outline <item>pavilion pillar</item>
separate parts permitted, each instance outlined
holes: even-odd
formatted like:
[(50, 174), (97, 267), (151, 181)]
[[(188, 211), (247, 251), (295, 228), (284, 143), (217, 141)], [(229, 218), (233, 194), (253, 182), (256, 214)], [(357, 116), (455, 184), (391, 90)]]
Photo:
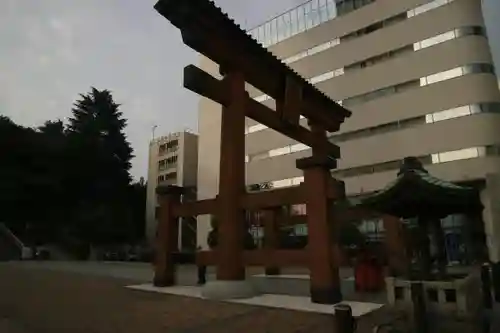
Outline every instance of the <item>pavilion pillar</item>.
[(387, 252), (390, 272), (390, 274), (398, 276), (408, 274), (409, 264), (408, 255), (405, 241), (402, 221), (397, 217), (389, 215), (384, 215), (382, 218), (385, 231), (385, 244)]
[(160, 202), (159, 215), (155, 248), (155, 273), (153, 282), (154, 286), (163, 287), (175, 285), (175, 265), (173, 253), (177, 250), (178, 232), (178, 219), (173, 213), (174, 206), (180, 202), (182, 188), (175, 186), (163, 186), (156, 189)]
[(430, 249), (429, 230), (429, 219), (425, 217), (419, 217), (418, 220), (417, 236), (418, 240), (417, 247), (417, 251), (419, 254), (419, 262), (421, 278), (425, 279), (429, 278), (431, 272), (432, 266), (432, 261)]
[(495, 300), (496, 302), (500, 302), (500, 204), (500, 174), (486, 174), (486, 187), (481, 192), (480, 196), (483, 207), (482, 215), (484, 224), (484, 230), (489, 260), (492, 265), (492, 283), (494, 288)]
[[(271, 252), (279, 248), (279, 225), (282, 220), (282, 210), (280, 206), (279, 208), (269, 209), (263, 211), (264, 235), (264, 249)], [(280, 275), (280, 268), (276, 266), (265, 266), (265, 275)]]
[(219, 193), (217, 199), (218, 208), (217, 212), (218, 222), (218, 245), (216, 250), (218, 259), (216, 272), (217, 280), (230, 281), (245, 280), (245, 269), (242, 260), (242, 253), (244, 246), (244, 227), (245, 215), (244, 211), (240, 206), (242, 197), (245, 193), (245, 108), (247, 96), (243, 74), (239, 72), (229, 71), (224, 77), (230, 101), (222, 110), (220, 158)]
[[(315, 303), (328, 304), (334, 304), (342, 301), (339, 276), (339, 264), (335, 257), (333, 249), (337, 242), (333, 242), (335, 230), (333, 215), (333, 206), (328, 197), (328, 189), (333, 184), (330, 171), (337, 164), (321, 151), (313, 149), (312, 157), (301, 159), (296, 162), (297, 168), (302, 169), (304, 173), (304, 179), (305, 199), (307, 212), (308, 242), (307, 248), (309, 260), (311, 301)], [(318, 138), (326, 137), (326, 132), (317, 125), (311, 124), (311, 129)]]
[(447, 263), (448, 263), (447, 256), (444, 231), (441, 224), (441, 220), (438, 218), (436, 218), (431, 220), (435, 244), (437, 252), (436, 256), (437, 258), (437, 265), (439, 274), (443, 277), (446, 273)]

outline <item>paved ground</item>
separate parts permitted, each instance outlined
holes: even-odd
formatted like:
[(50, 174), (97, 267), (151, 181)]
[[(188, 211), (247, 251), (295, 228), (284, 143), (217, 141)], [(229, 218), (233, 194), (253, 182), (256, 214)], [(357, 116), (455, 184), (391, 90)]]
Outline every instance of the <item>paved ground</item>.
[[(162, 332), (186, 333), (247, 332), (297, 332), (312, 333), (333, 332), (333, 316), (211, 301), (130, 290), (122, 286), (135, 282), (150, 281), (146, 268), (136, 264), (104, 264), (44, 263), (0, 264), (0, 333), (70, 333), (145, 332), (151, 333)], [(385, 309), (359, 320), (359, 333), (370, 332), (374, 322), (383, 322), (391, 313)]]

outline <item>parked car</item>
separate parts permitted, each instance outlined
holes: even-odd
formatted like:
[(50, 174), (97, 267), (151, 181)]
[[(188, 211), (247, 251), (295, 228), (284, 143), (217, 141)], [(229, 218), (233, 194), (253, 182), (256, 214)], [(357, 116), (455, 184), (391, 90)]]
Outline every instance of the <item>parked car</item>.
[(42, 246), (37, 246), (34, 253), (34, 259), (37, 260), (49, 260), (51, 259), (51, 255), (50, 250)]
[(139, 261), (139, 252), (132, 248), (126, 254), (126, 260), (129, 261)]
[(114, 250), (109, 250), (104, 252), (103, 259), (106, 261), (125, 261), (127, 258), (127, 256), (125, 252), (119, 249), (112, 249)]

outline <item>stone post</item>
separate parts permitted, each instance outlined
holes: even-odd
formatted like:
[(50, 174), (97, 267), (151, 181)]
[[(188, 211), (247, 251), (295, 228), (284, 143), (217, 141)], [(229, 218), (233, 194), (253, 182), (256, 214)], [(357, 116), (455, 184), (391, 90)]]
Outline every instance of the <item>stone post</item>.
[(356, 331), (357, 325), (355, 318), (353, 316), (352, 309), (349, 305), (340, 303), (342, 304), (335, 305), (334, 310), (335, 308), (335, 328), (336, 328), (335, 332), (340, 333), (353, 333)]
[(175, 205), (179, 203), (181, 198), (182, 188), (175, 186), (159, 186), (156, 191), (159, 197), (159, 201), (160, 205), (158, 223), (155, 251), (155, 272), (153, 284), (158, 287), (162, 287), (175, 285), (175, 264), (173, 254), (177, 250), (178, 232), (178, 219), (174, 214), (173, 210)]
[(425, 292), (422, 282), (411, 282), (411, 297), (413, 305), (413, 315), (414, 333), (428, 333), (429, 324), (428, 326), (426, 315)]

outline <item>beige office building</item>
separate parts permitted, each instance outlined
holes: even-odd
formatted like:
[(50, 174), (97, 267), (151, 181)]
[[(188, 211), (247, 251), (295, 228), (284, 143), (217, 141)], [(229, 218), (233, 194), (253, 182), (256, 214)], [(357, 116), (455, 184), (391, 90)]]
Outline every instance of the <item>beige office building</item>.
[[(480, 0), (314, 0), (297, 7), (250, 31), (251, 35), (302, 76), (353, 113), (338, 133), (332, 133), (332, 141), (340, 146), (342, 156), (333, 175), (345, 181), (348, 196), (355, 196), (370, 193), (382, 188), (395, 178), (402, 158), (408, 156), (419, 157), (428, 171), (434, 176), (453, 182), (481, 181), (488, 184), (483, 191), (485, 229), (492, 259), (499, 260), (500, 249), (492, 243), (499, 235), (498, 204), (500, 184), (495, 175), (500, 172), (500, 95), (494, 63)], [(302, 182), (302, 174), (295, 166), (295, 160), (311, 154), (307, 147), (247, 118), (246, 143), (246, 184), (271, 182), (274, 187), (292, 186)], [(220, 106), (203, 98), (199, 107), (199, 148), (198, 191), (201, 198), (214, 197), (218, 190), (220, 128)], [(207, 217), (198, 219), (198, 243), (206, 248)], [(250, 96), (274, 109), (273, 100), (249, 86)], [(208, 59), (201, 59), (201, 67), (215, 75), (218, 69)]]
[[(153, 139), (149, 145), (148, 177), (147, 186), (146, 229), (146, 236), (149, 242), (152, 243), (156, 234), (158, 200), (155, 192), (158, 185), (175, 185), (193, 189), (192, 190), (194, 196), (196, 192), (198, 161), (198, 135), (187, 131), (173, 133)], [(189, 240), (189, 233), (194, 240), (196, 228), (188, 223), (184, 223), (183, 227), (179, 229), (179, 249), (190, 247), (195, 247), (195, 244), (188, 244)]]

